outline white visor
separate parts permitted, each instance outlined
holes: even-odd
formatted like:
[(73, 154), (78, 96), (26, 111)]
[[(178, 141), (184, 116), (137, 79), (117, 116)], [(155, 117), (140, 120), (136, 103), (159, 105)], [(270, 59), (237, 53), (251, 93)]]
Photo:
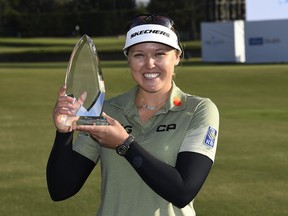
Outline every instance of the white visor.
[(174, 48), (182, 52), (181, 48), (179, 46), (178, 42), (178, 38), (175, 32), (164, 26), (155, 24), (143, 24), (145, 25), (140, 25), (133, 28), (128, 31), (126, 37), (126, 41), (125, 45), (123, 49), (125, 54), (125, 50), (129, 47), (136, 44), (146, 42), (156, 42), (165, 44)]

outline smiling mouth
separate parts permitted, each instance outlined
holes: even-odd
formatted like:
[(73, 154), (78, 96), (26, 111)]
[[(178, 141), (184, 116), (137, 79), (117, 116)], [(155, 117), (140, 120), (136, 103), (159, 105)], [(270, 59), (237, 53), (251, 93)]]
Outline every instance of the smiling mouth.
[(159, 77), (160, 75), (160, 73), (145, 73), (144, 76), (146, 79), (154, 79)]

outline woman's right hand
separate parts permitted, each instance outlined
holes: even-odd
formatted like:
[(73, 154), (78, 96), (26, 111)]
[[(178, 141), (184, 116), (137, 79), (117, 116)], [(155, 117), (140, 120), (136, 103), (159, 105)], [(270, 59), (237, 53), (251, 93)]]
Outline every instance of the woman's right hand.
[(78, 109), (79, 108), (75, 107), (76, 103), (75, 102), (75, 98), (73, 98), (69, 96), (66, 95), (66, 87), (65, 85), (61, 87), (58, 93), (58, 98), (53, 111), (53, 117), (54, 123), (56, 127), (58, 132), (66, 133), (72, 131), (72, 125), (66, 125), (65, 122), (68, 116), (74, 116)]

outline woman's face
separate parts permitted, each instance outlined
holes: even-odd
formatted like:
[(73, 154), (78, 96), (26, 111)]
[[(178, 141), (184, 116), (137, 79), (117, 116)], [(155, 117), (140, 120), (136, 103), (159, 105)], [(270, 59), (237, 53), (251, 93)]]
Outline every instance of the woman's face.
[(137, 82), (141, 90), (152, 93), (161, 92), (165, 93), (170, 90), (172, 83), (172, 79), (174, 71), (174, 67), (179, 63), (180, 59), (180, 53), (174, 49), (166, 45), (158, 43), (149, 42), (137, 44), (129, 48), (128, 61), (132, 75), (133, 79)]

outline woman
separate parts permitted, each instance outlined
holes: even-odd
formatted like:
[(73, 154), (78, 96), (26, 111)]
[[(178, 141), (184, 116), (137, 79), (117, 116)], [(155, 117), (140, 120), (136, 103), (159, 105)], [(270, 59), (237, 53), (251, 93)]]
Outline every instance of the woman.
[[(77, 126), (71, 127), (63, 126), (61, 119), (63, 115), (71, 115), (76, 106), (72, 98), (65, 96), (65, 87), (60, 88), (58, 100), (53, 113), (54, 121), (57, 129), (55, 141), (47, 166), (47, 179), (49, 191), (52, 199), (56, 201), (65, 199), (72, 196), (80, 190), (89, 175), (99, 160), (101, 160), (102, 183), (101, 204), (97, 214), (99, 216), (115, 215), (119, 216), (180, 215), (187, 216), (195, 215), (193, 201), (204, 182), (212, 166), (215, 156), (217, 142), (219, 122), (219, 116), (217, 108), (211, 100), (187, 94), (181, 91), (173, 81), (174, 67), (179, 63), (182, 52), (178, 36), (172, 20), (167, 17), (158, 15), (141, 15), (134, 18), (129, 25), (124, 52), (127, 57), (132, 76), (136, 83), (135, 87), (126, 93), (106, 101), (104, 107), (105, 115), (109, 124), (108, 126)], [(79, 132), (76, 141), (72, 144), (73, 130)], [(81, 98), (77, 101), (81, 104)]]

